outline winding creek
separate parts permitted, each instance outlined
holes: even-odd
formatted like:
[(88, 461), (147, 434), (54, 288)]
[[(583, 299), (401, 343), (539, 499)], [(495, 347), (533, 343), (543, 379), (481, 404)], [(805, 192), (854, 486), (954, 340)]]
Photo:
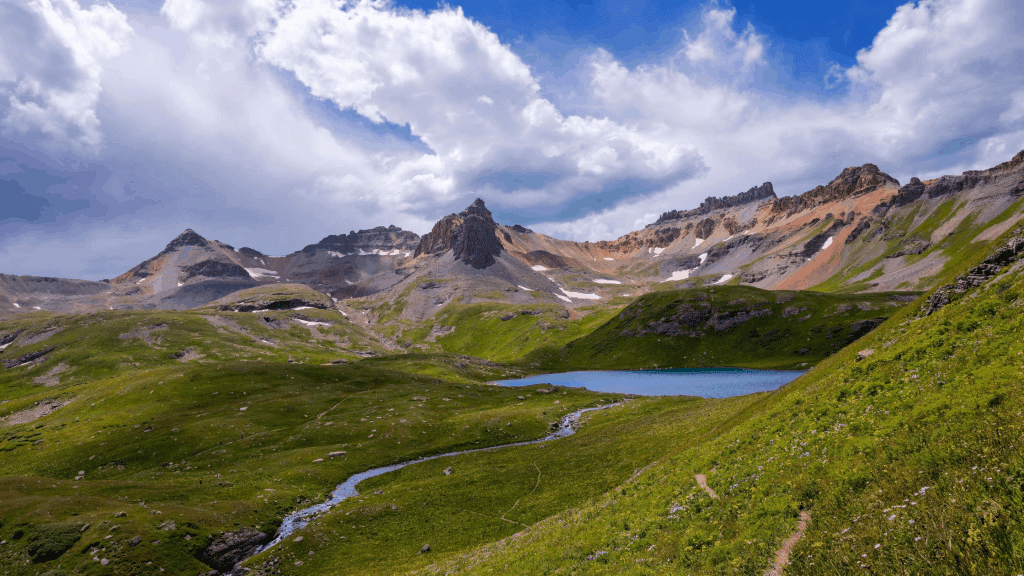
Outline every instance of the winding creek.
[(343, 501), (359, 494), (356, 488), (358, 484), (367, 479), (398, 470), (410, 465), (437, 459), (478, 452), (490, 451), (510, 447), (536, 444), (574, 435), (579, 418), (584, 413), (621, 405), (622, 401), (611, 404), (578, 410), (563, 417), (555, 431), (540, 439), (447, 453), (426, 457), (368, 470), (353, 475), (337, 486), (326, 501), (294, 512), (284, 518), (274, 539), (258, 552), (269, 549), (281, 542), (296, 530), (305, 527), (309, 522)]
[[(494, 382), (504, 386), (521, 386), (541, 383), (585, 388), (595, 391), (643, 395), (687, 395), (720, 398), (774, 390), (800, 376), (803, 371), (754, 370), (733, 368), (705, 368), (699, 369), (648, 370), (642, 371), (598, 371), (540, 375), (522, 379)], [(578, 410), (563, 417), (555, 431), (540, 439), (440, 454), (367, 470), (351, 476), (333, 490), (326, 501), (291, 513), (284, 518), (273, 540), (259, 551), (264, 551), (273, 547), (320, 515), (347, 499), (358, 495), (357, 485), (367, 479), (398, 470), (410, 465), (437, 459), (510, 447), (537, 444), (574, 435), (580, 417), (583, 413), (622, 405), (618, 402), (601, 406)]]

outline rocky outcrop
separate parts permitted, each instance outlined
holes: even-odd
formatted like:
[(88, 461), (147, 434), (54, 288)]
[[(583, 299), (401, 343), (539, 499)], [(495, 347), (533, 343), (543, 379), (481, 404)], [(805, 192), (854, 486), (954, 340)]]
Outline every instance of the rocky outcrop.
[(673, 227), (663, 227), (652, 230), (635, 231), (620, 237), (615, 242), (605, 241), (599, 241), (593, 244), (598, 248), (614, 252), (627, 253), (646, 248), (666, 247), (679, 238), (682, 234), (682, 229)]
[(717, 197), (708, 197), (695, 209), (682, 211), (674, 210), (663, 213), (653, 225), (663, 224), (675, 220), (690, 218), (707, 214), (715, 210), (729, 208), (770, 198), (776, 198), (771, 182), (765, 182), (760, 186), (756, 186), (733, 196)]
[(451, 248), (451, 241), (452, 235), (457, 227), (461, 224), (462, 220), (458, 214), (450, 214), (437, 221), (431, 231), (423, 236), (415, 250), (415, 256), (427, 254), (433, 254), (445, 252)]
[(57, 348), (55, 345), (38, 351), (27, 353), (3, 363), (5, 368), (9, 369), (38, 359), (48, 354)]
[(233, 263), (208, 259), (188, 266), (182, 267), (179, 281), (185, 281), (194, 277), (199, 276), (210, 278), (250, 278), (249, 273), (242, 267)]
[(216, 570), (223, 572), (229, 571), (239, 562), (256, 553), (267, 543), (271, 540), (271, 535), (254, 529), (246, 527), (238, 531), (225, 533), (220, 537), (213, 540), (209, 546), (199, 552), (198, 559)]
[(1006, 266), (1020, 259), (1024, 253), (1024, 236), (1016, 235), (1005, 244), (994, 251), (979, 264), (951, 283), (936, 290), (924, 305), (923, 315), (930, 315), (955, 300), (968, 291), (978, 287), (995, 276)]
[(478, 269), (484, 269), (495, 263), (494, 257), (500, 254), (503, 248), (496, 235), (497, 226), (483, 201), (478, 198), (474, 203), (460, 214), (463, 220), (461, 224), (456, 228), (451, 237), (452, 248), (456, 259)]
[(500, 254), (503, 249), (501, 242), (496, 236), (497, 226), (483, 200), (479, 199), (460, 213), (446, 216), (437, 222), (429, 233), (423, 236), (416, 250), (415, 255), (442, 253), (452, 249), (456, 259), (478, 269), (483, 269), (495, 263), (494, 257)]
[(772, 213), (777, 216), (790, 215), (823, 204), (859, 196), (886, 187), (898, 187), (899, 183), (896, 179), (883, 172), (875, 164), (865, 164), (859, 167), (850, 167), (843, 170), (841, 174), (827, 185), (823, 186), (818, 186), (802, 195), (779, 198), (772, 201)]
[(186, 246), (206, 246), (209, 244), (206, 239), (191, 229), (187, 229), (169, 243), (160, 254), (165, 254)]
[(323, 302), (302, 298), (291, 298), (289, 299), (278, 300), (260, 299), (250, 300), (220, 306), (220, 311), (250, 312), (261, 310), (279, 311), (282, 310), (291, 310), (302, 307), (322, 309), (329, 309), (329, 306)]
[(396, 250), (403, 252), (409, 252), (415, 250), (420, 243), (421, 238), (413, 232), (392, 225), (387, 227), (381, 226), (370, 229), (351, 231), (346, 235), (329, 235), (316, 244), (307, 245), (302, 251), (308, 253), (313, 253), (320, 250), (327, 250), (344, 254), (350, 254), (362, 252), (390, 252)]

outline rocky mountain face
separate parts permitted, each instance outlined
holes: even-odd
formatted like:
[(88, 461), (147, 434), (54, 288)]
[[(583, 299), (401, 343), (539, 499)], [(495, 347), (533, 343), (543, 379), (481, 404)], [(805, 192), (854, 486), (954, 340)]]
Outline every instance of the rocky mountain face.
[[(500, 254), (503, 248), (496, 235), (497, 225), (482, 199), (477, 198), (474, 203), (458, 214), (451, 214), (444, 217), (435, 224), (430, 233), (423, 236), (415, 252), (415, 256), (443, 253), (453, 249), (455, 259), (478, 269), (487, 268), (495, 263), (494, 257)], [(519, 226), (520, 233), (532, 233), (527, 229)]]
[(973, 246), (991, 241), (1024, 217), (1024, 151), (997, 167), (924, 181), (914, 177), (904, 186), (873, 164), (846, 168), (833, 181), (797, 196), (779, 197), (769, 181), (733, 196), (709, 197), (695, 209), (666, 211), (656, 222), (614, 240), (587, 242), (563, 241), (525, 228), (497, 223), (481, 198), (461, 212), (442, 217), (423, 237), (391, 225), (329, 236), (288, 256), (272, 257), (250, 248), (236, 249), (187, 229), (155, 256), (108, 283), (45, 282), (16, 277), (0, 277), (0, 311), (15, 312), (33, 309), (85, 309), (131, 307), (187, 307), (220, 298), (229, 290), (269, 283), (302, 283), (340, 300), (378, 294), (388, 302), (405, 294), (417, 294), (416, 317), (428, 314), (456, 299), (466, 304), (488, 298), (514, 302), (550, 301), (567, 307), (639, 296), (665, 281), (694, 285), (737, 283), (772, 289), (818, 289), (852, 291), (924, 290), (941, 281), (943, 268)]
[(896, 187), (900, 185), (896, 179), (883, 172), (874, 164), (865, 164), (859, 167), (851, 167), (844, 169), (840, 175), (825, 186), (818, 186), (811, 190), (798, 196), (778, 198), (772, 202), (772, 215), (778, 215), (785, 214), (789, 215), (824, 204), (852, 198), (877, 190)]
[(695, 209), (682, 211), (674, 210), (663, 213), (654, 224), (648, 226), (654, 226), (675, 220), (690, 218), (707, 214), (715, 210), (730, 208), (762, 200), (777, 198), (771, 182), (766, 182), (759, 186), (752, 187), (748, 190), (735, 195), (720, 198), (716, 197), (708, 197)]
[(374, 253), (407, 252), (415, 250), (420, 245), (420, 237), (413, 232), (403, 230), (399, 227), (391, 226), (380, 226), (370, 229), (355, 231), (351, 231), (346, 235), (329, 235), (317, 243), (306, 246), (301, 252), (312, 253), (321, 250), (331, 251), (342, 254)]

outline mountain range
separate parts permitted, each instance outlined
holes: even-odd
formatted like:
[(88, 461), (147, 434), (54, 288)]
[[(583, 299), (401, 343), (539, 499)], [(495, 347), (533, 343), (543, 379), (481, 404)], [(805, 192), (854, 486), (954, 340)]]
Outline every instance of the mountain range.
[(808, 289), (841, 293), (929, 289), (946, 278), (950, 264), (962, 259), (964, 246), (996, 237), (1019, 221), (1024, 182), (1024, 152), (993, 168), (923, 181), (913, 178), (904, 186), (873, 164), (847, 168), (832, 181), (797, 196), (777, 197), (770, 181), (733, 196), (709, 197), (695, 209), (668, 211), (655, 222), (615, 240), (588, 242), (563, 241), (516, 225), (497, 224), (480, 198), (460, 213), (443, 217), (424, 237), (391, 225), (330, 236), (285, 256), (270, 256), (250, 247), (236, 248), (186, 229), (158, 254), (115, 278), (98, 282), (0, 274), (0, 313), (113, 309), (187, 309), (214, 301), (240, 289), (276, 283), (302, 284), (340, 300), (373, 296), (394, 302), (414, 284), (428, 287), (409, 293), (404, 317), (420, 321), (456, 298), (465, 305), (480, 301), (553, 302), (568, 308), (642, 295), (665, 283), (680, 286), (736, 284), (768, 289)]

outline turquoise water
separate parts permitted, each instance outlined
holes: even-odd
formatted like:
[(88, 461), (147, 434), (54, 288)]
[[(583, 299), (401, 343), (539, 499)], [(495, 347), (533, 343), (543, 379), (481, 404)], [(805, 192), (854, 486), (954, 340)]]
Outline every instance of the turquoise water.
[(758, 370), (735, 368), (691, 368), (685, 369), (630, 371), (586, 371), (539, 375), (515, 380), (503, 380), (496, 383), (505, 386), (520, 386), (544, 384), (582, 388), (593, 391), (615, 393), (623, 393), (648, 396), (677, 395), (697, 396), (709, 398), (722, 398), (774, 390), (802, 375), (803, 371)]

